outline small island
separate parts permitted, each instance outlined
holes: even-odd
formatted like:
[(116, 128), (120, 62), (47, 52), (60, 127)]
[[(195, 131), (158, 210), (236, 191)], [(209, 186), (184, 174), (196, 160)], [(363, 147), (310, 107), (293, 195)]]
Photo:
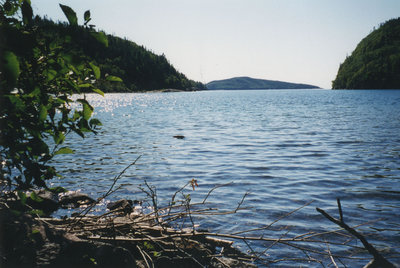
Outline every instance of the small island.
[(213, 81), (206, 84), (206, 88), (209, 90), (250, 90), (261, 89), (259, 90), (266, 89), (315, 89), (320, 88), (313, 85), (305, 84), (293, 83), (271, 80), (257, 79), (249, 77), (235, 77), (233, 78)]

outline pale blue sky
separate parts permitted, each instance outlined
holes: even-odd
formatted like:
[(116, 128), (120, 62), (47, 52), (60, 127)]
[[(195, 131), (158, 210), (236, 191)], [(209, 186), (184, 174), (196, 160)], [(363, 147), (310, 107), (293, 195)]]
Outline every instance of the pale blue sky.
[(77, 13), (81, 24), (84, 11), (90, 9), (93, 21), (97, 28), (120, 37), (125, 37), (141, 45), (158, 54), (164, 53), (172, 64), (189, 78), (206, 83), (215, 80), (241, 76), (312, 84), (325, 88), (331, 88), (331, 81), (335, 78), (339, 65), (355, 48), (359, 41), (386, 20), (400, 16), (400, 0), (117, 0), (113, 1), (99, 0), (31, 0), (35, 14), (45, 15), (54, 20), (66, 20), (57, 3), (61, 3), (72, 7)]

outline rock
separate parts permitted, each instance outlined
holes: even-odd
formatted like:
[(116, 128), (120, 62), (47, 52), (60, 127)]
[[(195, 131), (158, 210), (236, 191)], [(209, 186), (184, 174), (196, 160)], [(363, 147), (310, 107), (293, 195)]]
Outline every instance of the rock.
[(44, 190), (40, 190), (38, 191), (33, 191), (31, 194), (27, 193), (27, 199), (26, 201), (28, 205), (34, 209), (38, 209), (43, 211), (44, 213), (49, 214), (50, 214), (55, 211), (59, 208), (59, 202), (58, 195), (50, 191)]
[(133, 211), (132, 205), (133, 207), (133, 202), (132, 200), (122, 199), (114, 202), (109, 202), (111, 203), (107, 204), (107, 207), (110, 211), (115, 210), (119, 210), (127, 214)]
[(81, 206), (88, 205), (92, 204), (96, 202), (93, 198), (90, 197), (86, 194), (82, 194), (84, 193), (70, 191), (70, 192), (60, 194), (60, 199), (59, 203), (62, 208), (76, 208)]

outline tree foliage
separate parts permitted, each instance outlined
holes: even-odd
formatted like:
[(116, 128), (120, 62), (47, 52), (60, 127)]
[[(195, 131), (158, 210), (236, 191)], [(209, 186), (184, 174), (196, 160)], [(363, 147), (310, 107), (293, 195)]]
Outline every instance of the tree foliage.
[(207, 89), (212, 90), (241, 90), (264, 89), (308, 89), (317, 88), (319, 87), (307, 84), (290, 83), (286, 82), (260, 79), (256, 79), (248, 77), (235, 77), (230, 79), (218, 80), (212, 81), (206, 84)]
[(332, 84), (333, 89), (400, 89), (400, 18), (390, 20), (383, 24), (376, 30), (371, 33), (359, 43), (353, 53), (341, 64), (336, 78)]
[(50, 39), (40, 30), (33, 16), (30, 0), (8, 0), (0, 2), (0, 144), (0, 183), (10, 185), (14, 184), (18, 189), (25, 189), (33, 186), (46, 187), (45, 181), (57, 175), (55, 169), (48, 163), (55, 155), (72, 153), (71, 149), (62, 146), (65, 139), (69, 133), (74, 132), (83, 137), (89, 132), (95, 132), (97, 127), (101, 125), (99, 120), (92, 118), (93, 108), (84, 97), (75, 98), (74, 94), (90, 91), (103, 94), (95, 85), (96, 79), (100, 78), (100, 68), (88, 59), (76, 53), (78, 42), (73, 33), (85, 28), (96, 42), (100, 41), (105, 45), (107, 40), (104, 33), (97, 32), (87, 25), (90, 20), (90, 12), (86, 11), (84, 15), (85, 27), (78, 26), (76, 14), (72, 9), (66, 6), (60, 5), (69, 22), (68, 28), (70, 32)]
[(111, 83), (112, 79), (111, 77), (99, 79), (96, 85), (106, 92), (130, 92), (172, 88), (184, 90), (201, 89), (205, 89), (204, 84), (190, 80), (183, 74), (179, 72), (172, 66), (164, 55), (157, 55), (143, 47), (131, 41), (110, 35), (107, 35), (108, 48), (95, 40), (89, 27), (84, 27), (72, 29), (65, 24), (60, 22), (56, 23), (47, 19), (36, 17), (35, 22), (38, 27), (38, 29), (45, 38), (50, 39), (59, 38), (66, 35), (73, 35), (77, 41), (74, 53), (82, 57), (86, 57), (99, 66), (104, 74), (112, 74), (117, 75), (122, 78), (123, 83)]

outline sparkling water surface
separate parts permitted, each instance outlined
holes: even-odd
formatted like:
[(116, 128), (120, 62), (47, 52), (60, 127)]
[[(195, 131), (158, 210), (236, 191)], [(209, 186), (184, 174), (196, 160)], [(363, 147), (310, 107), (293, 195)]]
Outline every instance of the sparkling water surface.
[[(166, 205), (173, 193), (194, 177), (200, 186), (194, 191), (189, 188), (184, 193), (190, 193), (193, 202), (202, 201), (209, 190), (216, 185), (232, 182), (230, 185), (216, 189), (209, 198), (209, 206), (223, 210), (235, 209), (245, 193), (250, 192), (242, 206), (248, 208), (233, 215), (196, 217), (200, 226), (214, 232), (232, 233), (263, 226), (272, 222), (288, 212), (314, 200), (312, 204), (276, 223), (276, 227), (287, 226), (292, 236), (303, 234), (309, 231), (321, 232), (337, 228), (316, 211), (315, 207), (322, 208), (337, 216), (336, 197), (341, 199), (346, 221), (351, 226), (373, 221), (360, 229), (376, 246), (391, 257), (399, 254), (400, 240), (400, 90), (341, 91), (323, 90), (250, 90), (246, 91), (210, 91), (196, 92), (125, 94), (87, 95), (87, 99), (95, 108), (94, 116), (102, 121), (103, 126), (97, 135), (89, 135), (85, 140), (77, 136), (70, 136), (67, 144), (77, 152), (72, 155), (59, 155), (54, 161), (63, 178), (53, 181), (53, 185), (61, 185), (73, 190), (81, 190), (95, 197), (101, 196), (110, 186), (114, 177), (139, 156), (137, 163), (126, 171), (118, 183), (123, 187), (108, 199), (113, 200), (122, 198), (137, 199), (145, 198), (138, 186), (146, 180), (150, 184), (156, 186), (159, 202)], [(273, 247), (267, 252), (272, 259), (293, 254), (302, 255), (301, 251), (290, 248)], [(247, 234), (258, 236), (263, 235), (279, 238), (281, 232), (268, 230)], [(266, 243), (259, 243), (253, 246), (259, 248), (265, 247)], [(332, 246), (330, 250), (340, 252), (342, 248)], [(175, 139), (174, 135), (183, 135), (185, 139)], [(365, 259), (356, 265), (366, 264)]]

